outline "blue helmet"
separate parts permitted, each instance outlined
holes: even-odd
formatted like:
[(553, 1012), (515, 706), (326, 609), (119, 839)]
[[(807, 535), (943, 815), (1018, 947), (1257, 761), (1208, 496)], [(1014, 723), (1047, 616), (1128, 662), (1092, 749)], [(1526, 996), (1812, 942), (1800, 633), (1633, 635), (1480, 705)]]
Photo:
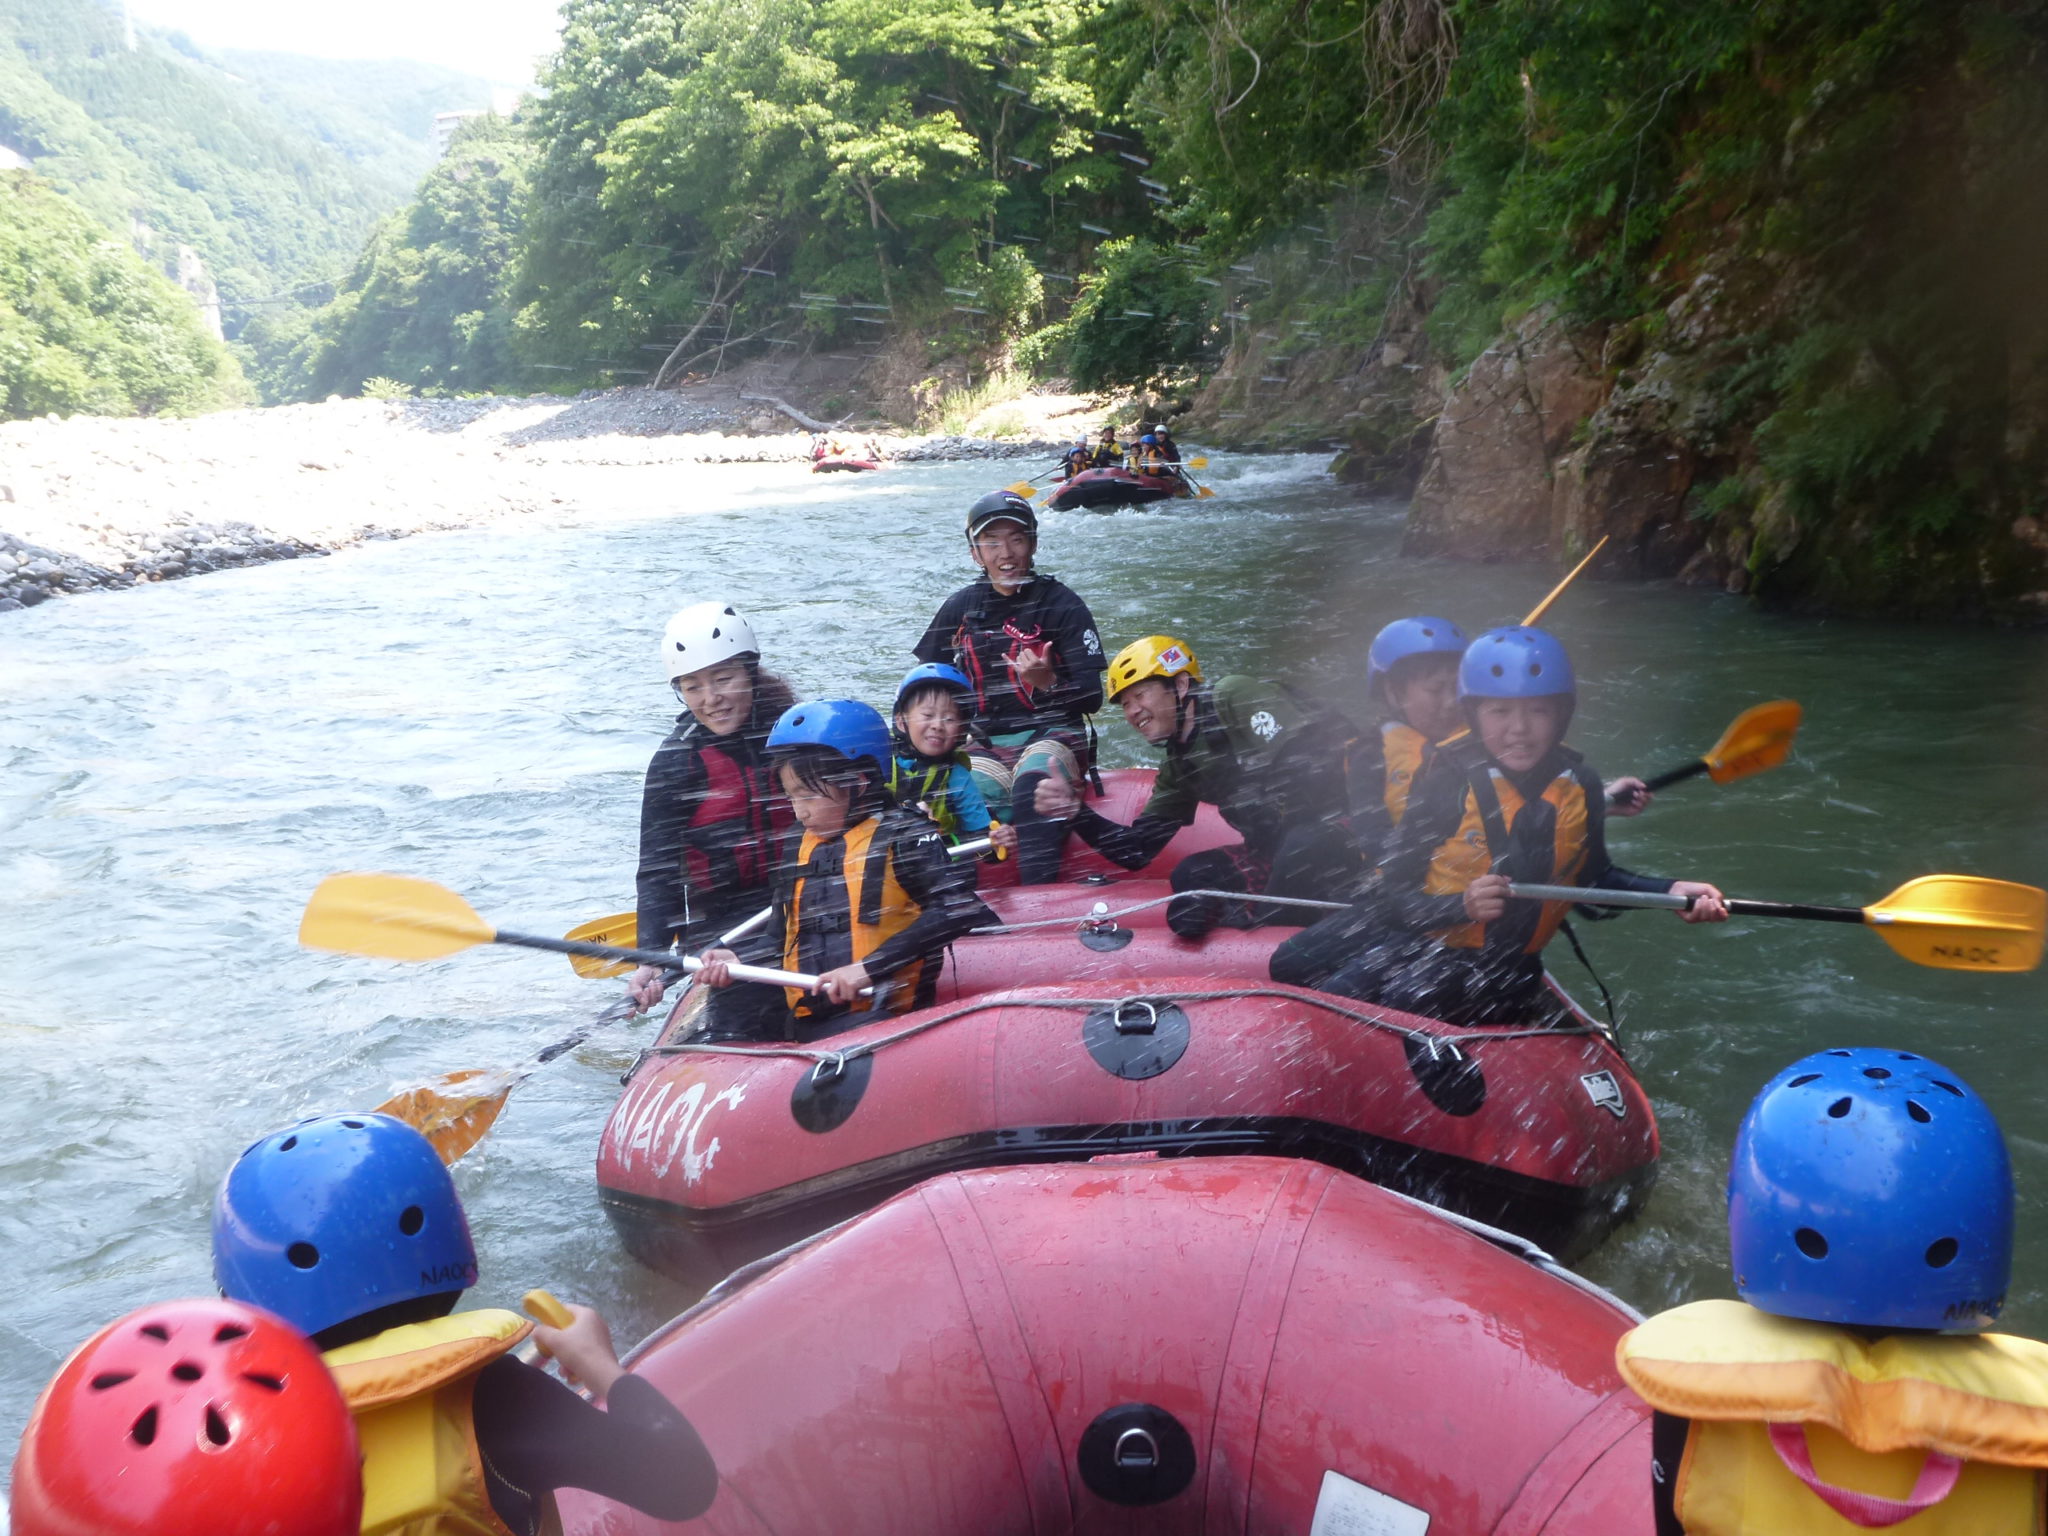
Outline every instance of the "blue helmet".
[(1575, 695), (1576, 687), (1571, 661), (1560, 641), (1546, 631), (1518, 625), (1491, 629), (1481, 634), (1465, 649), (1459, 672), (1459, 699), (1506, 699)]
[(852, 761), (867, 757), (880, 768), (892, 755), (889, 728), (875, 708), (858, 700), (829, 700), (796, 704), (782, 714), (772, 729), (766, 745), (771, 752), (817, 746), (835, 751)]
[(914, 667), (903, 677), (896, 691), (894, 707), (900, 710), (906, 695), (921, 684), (942, 683), (963, 694), (972, 695), (974, 686), (964, 673), (949, 664), (941, 663), (923, 663)]
[(216, 1198), (213, 1228), (215, 1279), (224, 1296), (268, 1309), (310, 1335), (382, 1307), (470, 1287), (477, 1282), (477, 1261), (464, 1213), (446, 1166), (422, 1133), (388, 1115), (361, 1113), (325, 1115), (301, 1121), (252, 1144), (229, 1170)]
[(1449, 620), (1433, 616), (1423, 615), (1397, 620), (1383, 627), (1373, 639), (1368, 653), (1368, 689), (1377, 694), (1395, 665), (1413, 657), (1435, 654), (1460, 655), (1466, 650), (1467, 639), (1461, 628)]
[(1142, 436), (1140, 440), (1142, 444), (1156, 444), (1157, 440), (1156, 435), (1147, 433)]
[(1990, 1325), (2001, 1309), (2009, 1284), (2014, 1220), (2013, 1184), (2006, 1143), (1988, 1107), (1959, 1077), (1923, 1057), (1891, 1050), (1830, 1050), (1807, 1057), (1774, 1077), (1755, 1098), (1738, 1131), (1728, 1185), (1731, 1255), (1739, 1294), (1754, 1306), (1779, 1315), (1858, 1327), (1975, 1331)]

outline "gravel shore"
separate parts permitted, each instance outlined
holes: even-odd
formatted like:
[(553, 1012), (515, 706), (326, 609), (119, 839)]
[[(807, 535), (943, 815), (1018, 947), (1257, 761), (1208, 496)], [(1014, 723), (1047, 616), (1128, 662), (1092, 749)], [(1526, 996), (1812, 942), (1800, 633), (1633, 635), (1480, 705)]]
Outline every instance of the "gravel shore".
[[(778, 430), (784, 418), (758, 409), (746, 417), (672, 393), (621, 389), (585, 396), (387, 402), (340, 400), (178, 419), (51, 418), (0, 425), (0, 613), (30, 607), (54, 597), (178, 578), (245, 564), (317, 555), (366, 540), (478, 525), (548, 512), (565, 499), (548, 488), (553, 470), (577, 467), (802, 462), (810, 458), (810, 433)], [(876, 441), (894, 462), (1056, 457), (1060, 442), (881, 436)]]

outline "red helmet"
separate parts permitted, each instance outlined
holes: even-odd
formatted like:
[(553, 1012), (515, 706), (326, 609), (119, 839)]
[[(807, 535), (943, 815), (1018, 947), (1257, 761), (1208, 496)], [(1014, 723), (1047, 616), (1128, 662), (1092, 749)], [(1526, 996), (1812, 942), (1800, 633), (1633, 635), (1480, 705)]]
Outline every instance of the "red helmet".
[(35, 1405), (14, 1466), (11, 1511), (14, 1536), (359, 1536), (363, 1494), (360, 1456), (352, 1417), (313, 1344), (271, 1314), (232, 1301), (187, 1300), (147, 1306), (102, 1330), (71, 1355)]

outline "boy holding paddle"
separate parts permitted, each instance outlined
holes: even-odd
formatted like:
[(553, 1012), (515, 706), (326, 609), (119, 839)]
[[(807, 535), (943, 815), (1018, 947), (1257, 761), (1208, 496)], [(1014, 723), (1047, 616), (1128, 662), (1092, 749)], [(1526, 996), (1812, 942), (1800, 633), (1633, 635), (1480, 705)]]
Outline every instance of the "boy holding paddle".
[(1599, 778), (1561, 742), (1576, 704), (1576, 684), (1563, 646), (1547, 632), (1514, 625), (1484, 633), (1466, 649), (1459, 664), (1458, 695), (1472, 733), (1440, 747), (1418, 774), (1381, 866), (1380, 907), (1384, 923), (1356, 956), (1321, 984), (1326, 990), (1461, 1024), (1518, 1021), (1539, 1012), (1543, 976), (1541, 952), (1567, 916), (1568, 903), (1511, 899), (1510, 882), (1672, 894), (1691, 900), (1681, 915), (1688, 923), (1722, 922), (1728, 914), (1720, 891), (1709, 883), (1639, 876), (1612, 863), (1604, 841), (1606, 795)]

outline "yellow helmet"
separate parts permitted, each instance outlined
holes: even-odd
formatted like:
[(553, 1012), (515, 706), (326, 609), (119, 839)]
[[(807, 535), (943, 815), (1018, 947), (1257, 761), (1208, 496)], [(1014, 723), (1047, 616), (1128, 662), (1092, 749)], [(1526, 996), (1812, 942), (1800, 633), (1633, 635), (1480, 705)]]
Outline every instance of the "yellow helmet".
[(1200, 667), (1192, 651), (1178, 639), (1163, 635), (1152, 635), (1131, 643), (1118, 652), (1109, 665), (1106, 682), (1108, 698), (1112, 701), (1133, 684), (1149, 678), (1170, 678), (1184, 673), (1198, 683), (1201, 679)]

